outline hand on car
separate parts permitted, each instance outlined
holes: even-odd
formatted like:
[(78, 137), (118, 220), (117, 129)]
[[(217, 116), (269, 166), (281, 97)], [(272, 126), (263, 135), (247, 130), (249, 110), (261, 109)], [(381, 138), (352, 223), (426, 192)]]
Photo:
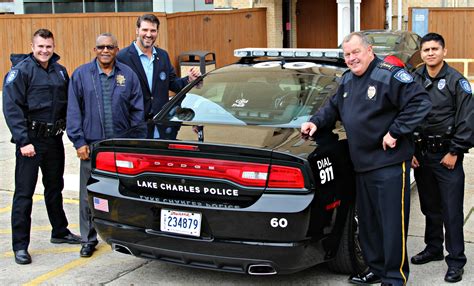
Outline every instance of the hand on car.
[(301, 133), (303, 138), (306, 139), (308, 138), (306, 137), (311, 137), (316, 132), (317, 128), (317, 127), (314, 123), (310, 122), (306, 122), (301, 125)]
[(196, 68), (192, 67), (194, 68), (191, 68), (188, 72), (188, 82), (192, 82), (193, 81), (201, 75), (200, 71)]

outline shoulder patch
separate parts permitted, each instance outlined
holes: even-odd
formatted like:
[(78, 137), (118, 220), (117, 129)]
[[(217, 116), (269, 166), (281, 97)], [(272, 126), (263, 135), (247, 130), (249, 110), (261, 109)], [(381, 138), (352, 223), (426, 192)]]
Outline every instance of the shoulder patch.
[(461, 87), (466, 93), (471, 94), (472, 94), (472, 89), (470, 83), (465, 79), (461, 79), (459, 82), (459, 83)]
[(14, 69), (10, 70), (10, 71), (6, 77), (5, 84), (5, 85), (10, 83), (14, 81), (16, 78), (19, 72), (17, 69)]
[(381, 61), (378, 65), (379, 68), (384, 69), (391, 71), (395, 68), (395, 66), (391, 64), (384, 61)]
[(401, 69), (394, 74), (394, 78), (403, 83), (409, 83), (413, 81), (413, 77), (406, 71), (403, 69)]

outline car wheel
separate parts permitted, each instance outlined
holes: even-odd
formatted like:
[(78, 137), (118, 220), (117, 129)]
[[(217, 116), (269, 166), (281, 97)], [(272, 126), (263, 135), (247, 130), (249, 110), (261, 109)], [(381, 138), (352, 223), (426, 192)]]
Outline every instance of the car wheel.
[(335, 272), (347, 274), (361, 273), (367, 269), (362, 253), (361, 247), (359, 241), (359, 233), (357, 213), (354, 206), (348, 211), (348, 217), (346, 220), (343, 232), (337, 253), (334, 259), (328, 262), (328, 267)]

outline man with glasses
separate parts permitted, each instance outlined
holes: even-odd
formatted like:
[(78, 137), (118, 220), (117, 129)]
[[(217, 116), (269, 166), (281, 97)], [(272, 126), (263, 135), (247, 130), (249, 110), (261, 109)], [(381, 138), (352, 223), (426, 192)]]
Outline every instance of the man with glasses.
[(15, 54), (11, 56), (13, 67), (5, 78), (3, 89), (3, 111), (6, 122), (12, 134), (12, 142), (16, 144), (15, 189), (13, 199), (11, 220), (12, 228), (12, 243), (16, 264), (28, 264), (32, 262), (28, 249), (30, 241), (32, 201), (40, 167), (43, 175), (44, 197), (49, 219), (52, 227), (50, 243), (61, 243), (80, 244), (80, 238), (69, 231), (67, 219), (63, 209), (62, 191), (64, 186), (63, 178), (65, 159), (62, 137), (65, 125), (67, 97), (67, 87), (69, 79), (66, 68), (57, 63), (59, 57), (54, 51), (55, 46), (53, 34), (48, 29), (39, 29), (34, 33), (31, 44), (32, 52), (28, 55)]
[[(155, 46), (160, 23), (158, 18), (152, 14), (145, 14), (138, 17), (136, 24), (136, 31), (137, 39), (129, 46), (123, 49), (118, 53), (117, 58), (135, 71), (139, 78), (144, 98), (144, 107), (146, 120), (156, 115), (169, 100), (168, 94), (169, 90), (177, 93), (190, 82), (200, 76), (200, 72), (196, 69), (191, 69), (186, 77), (178, 78), (171, 63), (168, 53), (164, 50)], [(165, 134), (155, 134), (155, 137), (163, 137)]]
[(92, 224), (87, 195), (87, 182), (91, 174), (91, 164), (90, 160), (91, 144), (100, 140), (116, 137), (123, 131), (144, 121), (143, 104), (143, 97), (137, 76), (129, 67), (116, 60), (118, 50), (116, 37), (109, 33), (104, 33), (97, 36), (95, 50), (96, 58), (89, 63), (82, 65), (74, 71), (69, 84), (69, 98), (67, 110), (67, 134), (77, 151), (77, 156), (80, 160), (80, 226), (82, 247), (80, 251), (80, 257), (90, 257), (93, 253), (97, 244), (97, 233)]

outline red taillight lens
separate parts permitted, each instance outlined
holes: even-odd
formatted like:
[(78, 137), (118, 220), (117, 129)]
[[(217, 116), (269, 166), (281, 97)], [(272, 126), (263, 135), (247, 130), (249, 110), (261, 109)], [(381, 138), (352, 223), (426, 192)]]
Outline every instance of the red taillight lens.
[(269, 164), (230, 161), (226, 160), (208, 159), (172, 156), (154, 155), (130, 153), (116, 153), (114, 158), (114, 152), (98, 152), (96, 159), (96, 169), (111, 172), (116, 172), (127, 175), (135, 175), (146, 172), (159, 173), (176, 174), (210, 178), (225, 179), (244, 186), (253, 187), (265, 187), (267, 182), (267, 178), (269, 178), (268, 187), (273, 188), (304, 188), (304, 179), (301, 171), (299, 168), (276, 165), (271, 167), (269, 176)]
[(299, 168), (275, 165), (271, 167), (269, 180), (268, 185), (269, 188), (304, 188), (304, 178), (302, 173)]
[(117, 172), (115, 159), (114, 152), (99, 152), (96, 157), (96, 162), (95, 160), (96, 165), (96, 169), (98, 169), (104, 171), (113, 172)]
[(245, 186), (265, 187), (268, 174), (268, 164), (264, 164), (243, 162), (238, 162), (223, 160), (180, 157), (156, 155), (151, 155), (128, 153), (116, 153), (116, 164), (118, 173), (130, 175), (136, 175), (145, 172), (176, 174), (213, 178), (226, 179)]

